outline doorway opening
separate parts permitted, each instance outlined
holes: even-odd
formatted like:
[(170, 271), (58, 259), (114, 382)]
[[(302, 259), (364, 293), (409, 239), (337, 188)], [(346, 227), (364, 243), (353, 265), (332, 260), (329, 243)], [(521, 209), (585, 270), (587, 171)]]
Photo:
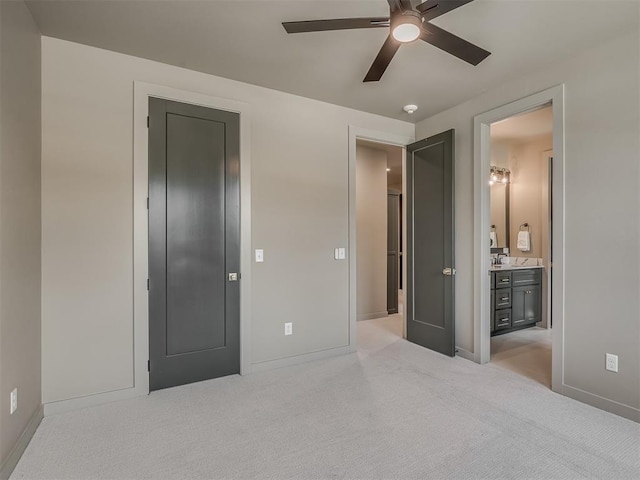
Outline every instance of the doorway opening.
[(490, 321), (490, 362), (532, 379), (551, 388), (552, 341), (551, 332), (551, 289), (552, 248), (551, 181), (553, 150), (553, 106), (548, 104), (534, 110), (512, 116), (490, 124), (490, 172), (488, 180), (490, 191), (490, 225), (489, 236), (491, 250), (489, 315)]
[[(498, 328), (516, 337), (536, 331), (523, 326), (535, 325), (540, 333), (551, 346), (550, 384), (553, 391), (563, 394), (564, 287), (564, 85), (559, 85), (523, 98), (478, 115), (474, 118), (474, 197), (474, 359), (481, 364), (491, 361), (492, 340), (500, 335), (492, 335)], [(506, 171), (509, 165), (492, 165), (492, 130), (499, 130), (498, 125), (513, 117), (525, 117), (529, 114), (545, 115), (541, 111), (548, 107), (552, 124), (551, 145), (543, 147), (537, 154), (539, 172), (548, 171), (546, 185), (538, 184), (539, 211), (549, 213), (545, 220), (541, 212), (539, 226), (532, 228), (532, 221), (523, 218), (515, 219), (510, 211), (509, 252), (491, 249), (491, 242), (498, 241), (498, 222), (491, 219), (491, 181), (502, 180), (505, 174), (511, 191), (509, 199), (514, 200), (515, 183), (510, 183), (511, 171)], [(511, 269), (493, 265), (499, 253), (500, 257), (514, 256), (506, 260), (502, 257), (499, 261), (515, 267)], [(539, 242), (540, 255), (532, 259), (525, 256), (529, 254), (533, 257), (533, 242)], [(541, 381), (549, 385), (549, 369)], [(541, 228), (546, 219), (547, 230)], [(538, 259), (546, 255), (546, 263)], [(497, 230), (492, 234), (492, 224)], [(529, 262), (543, 263), (535, 266)], [(496, 293), (503, 286), (505, 291)], [(499, 306), (494, 302), (506, 302)], [(523, 328), (511, 330), (514, 326)], [(544, 314), (547, 321), (543, 324)]]
[(404, 147), (357, 138), (355, 171), (356, 247), (357, 251), (356, 266), (356, 309), (358, 348), (361, 352), (374, 351), (405, 337), (404, 319), (403, 262), (403, 203), (404, 183), (403, 165)]

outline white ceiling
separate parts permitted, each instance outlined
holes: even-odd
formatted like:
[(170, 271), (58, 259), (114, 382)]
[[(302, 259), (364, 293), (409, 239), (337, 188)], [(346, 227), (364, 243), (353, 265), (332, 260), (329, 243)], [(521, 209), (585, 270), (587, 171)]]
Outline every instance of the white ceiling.
[(550, 106), (531, 112), (509, 118), (491, 125), (490, 132), (492, 140), (505, 141), (524, 141), (531, 138), (551, 134), (553, 130), (553, 108)]
[[(408, 121), (418, 121), (473, 97), (490, 88), (637, 27), (640, 2), (636, 0), (478, 0), (437, 18), (433, 23), (492, 52), (491, 56), (476, 68), (421, 41), (402, 46), (380, 82), (363, 84), (362, 80), (388, 33), (386, 29), (354, 30), (287, 35), (281, 25), (282, 21), (373, 16), (387, 16), (389, 7), (385, 0), (92, 0), (26, 0), (43, 34), (133, 55)], [(409, 102), (420, 108), (413, 116), (403, 112), (402, 107)]]

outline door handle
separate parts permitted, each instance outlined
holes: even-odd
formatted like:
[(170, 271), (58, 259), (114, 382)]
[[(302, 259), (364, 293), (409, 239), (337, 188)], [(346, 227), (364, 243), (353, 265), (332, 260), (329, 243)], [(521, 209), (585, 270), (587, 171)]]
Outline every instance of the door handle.
[(236, 273), (229, 273), (228, 276), (228, 281), (233, 282), (237, 281), (238, 279), (238, 274)]
[(456, 271), (455, 269), (447, 267), (442, 270), (443, 275), (450, 276), (451, 276), (455, 275)]

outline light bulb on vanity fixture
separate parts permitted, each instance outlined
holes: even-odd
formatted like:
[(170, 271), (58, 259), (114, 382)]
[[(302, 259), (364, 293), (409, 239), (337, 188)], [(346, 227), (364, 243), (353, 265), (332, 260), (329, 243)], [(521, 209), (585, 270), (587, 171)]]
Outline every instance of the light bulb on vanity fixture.
[(491, 186), (495, 184), (495, 183), (506, 184), (510, 183), (510, 170), (508, 169), (495, 166), (492, 165), (490, 171), (490, 176), (489, 185)]

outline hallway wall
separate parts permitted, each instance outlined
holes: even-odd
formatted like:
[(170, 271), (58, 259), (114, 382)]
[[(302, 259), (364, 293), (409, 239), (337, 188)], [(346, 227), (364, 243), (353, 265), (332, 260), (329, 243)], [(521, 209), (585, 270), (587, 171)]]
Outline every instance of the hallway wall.
[[(41, 94), (41, 57), (40, 34), (23, 0), (0, 1), (0, 478), (6, 478), (18, 456), (41, 418), (41, 253)], [(18, 392), (18, 409), (10, 416), (10, 393), (15, 387)]]
[(363, 320), (387, 316), (387, 170), (387, 152), (378, 149), (357, 145), (356, 152), (356, 180), (357, 282), (357, 320)]

